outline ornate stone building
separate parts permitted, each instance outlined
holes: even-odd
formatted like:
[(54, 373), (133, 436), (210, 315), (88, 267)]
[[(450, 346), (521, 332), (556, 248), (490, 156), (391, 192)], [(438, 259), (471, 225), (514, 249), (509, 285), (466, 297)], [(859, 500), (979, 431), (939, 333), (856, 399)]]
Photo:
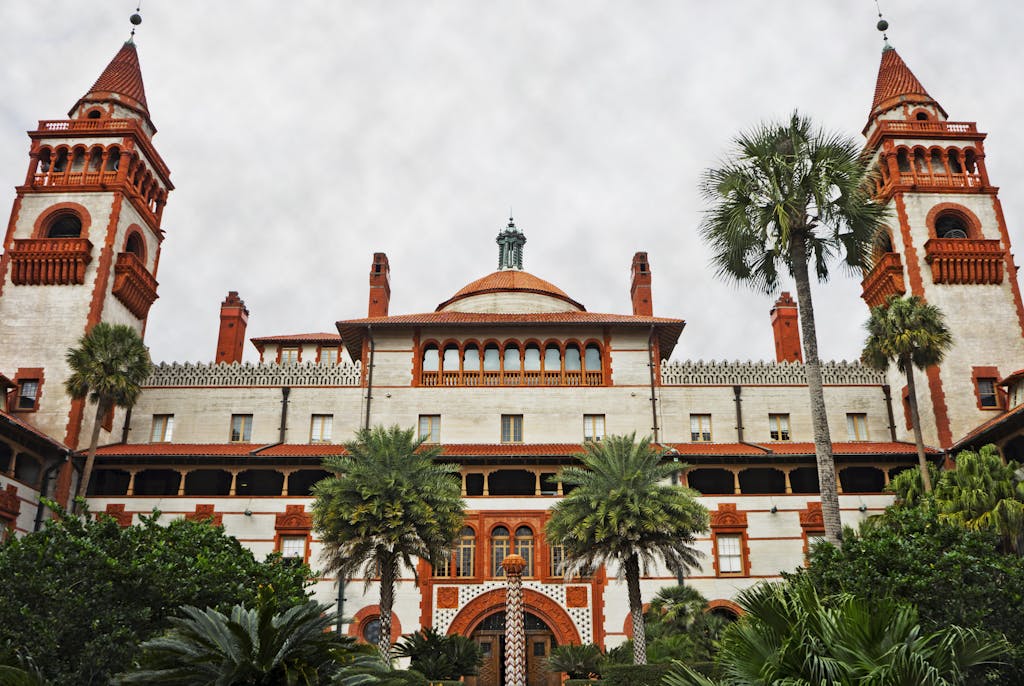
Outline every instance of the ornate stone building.
[[(739, 363), (672, 359), (685, 322), (654, 314), (651, 264), (644, 252), (632, 256), (631, 313), (596, 314), (558, 287), (524, 270), (525, 236), (511, 220), (498, 236), (498, 268), (442, 300), (433, 313), (390, 313), (390, 266), (383, 252), (371, 257), (367, 317), (342, 319), (329, 332), (253, 338), (261, 363), (242, 363), (249, 310), (234, 291), (222, 303), (218, 342), (209, 364), (158, 363), (136, 407), (107, 416), (89, 497), (93, 511), (107, 512), (126, 525), (157, 507), (165, 517), (210, 518), (260, 555), (276, 550), (317, 566), (320, 545), (309, 521), (310, 487), (326, 474), (319, 465), (360, 427), (378, 424), (414, 426), (460, 467), (468, 517), (448, 567), (402, 576), (392, 624), (396, 635), (423, 626), (475, 636), (488, 657), (479, 685), (498, 683), (505, 556), (521, 555), (530, 684), (545, 683), (538, 660), (556, 644), (579, 641), (615, 645), (630, 635), (625, 589), (613, 568), (568, 581), (560, 574), (561, 548), (543, 536), (549, 508), (564, 492), (555, 475), (589, 441), (628, 432), (651, 435), (681, 465), (677, 480), (699, 491), (712, 516), (710, 533), (699, 540), (705, 563), (686, 579), (725, 613), (738, 590), (801, 565), (810, 543), (823, 533), (796, 305), (784, 292), (764, 322), (775, 332), (775, 361)], [(35, 530), (45, 515), (39, 494), (66, 501), (74, 490), (91, 417), (63, 393), (64, 352), (98, 321), (126, 323), (143, 332), (157, 291), (162, 209), (173, 186), (156, 147), (135, 45), (127, 42), (66, 119), (40, 121), (30, 134), (29, 166), (14, 203), (0, 261), (0, 520), (17, 534)], [(864, 277), (864, 301), (874, 306), (893, 293), (919, 294), (948, 312), (957, 344), (944, 363), (928, 372), (921, 399), (927, 442), (934, 460), (949, 450), (993, 440), (1016, 458), (1023, 419), (1024, 316), (1008, 230), (985, 168), (984, 136), (972, 122), (952, 122), (892, 49), (884, 50), (865, 137), (881, 173), (877, 194), (892, 207), (892, 222), (877, 243), (876, 267)], [(916, 464), (900, 377), (841, 362), (824, 364), (825, 393), (835, 450), (843, 521), (853, 525), (891, 502), (883, 489), (893, 475)], [(342, 604), (353, 635), (373, 638), (378, 611), (373, 583), (324, 577), (314, 587), (320, 600)], [(642, 585), (645, 599), (678, 580), (664, 569), (648, 569)]]

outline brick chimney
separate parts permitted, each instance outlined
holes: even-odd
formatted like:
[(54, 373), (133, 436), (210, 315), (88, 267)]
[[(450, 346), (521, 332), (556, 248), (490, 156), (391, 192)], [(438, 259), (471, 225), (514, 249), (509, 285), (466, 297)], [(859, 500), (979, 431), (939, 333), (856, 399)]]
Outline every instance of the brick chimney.
[(369, 280), (370, 287), (369, 292), (368, 317), (384, 317), (388, 316), (390, 297), (390, 272), (388, 259), (385, 253), (379, 252), (374, 254)]
[(802, 355), (799, 324), (798, 308), (789, 292), (783, 292), (770, 311), (775, 344), (776, 358), (778, 362), (789, 361), (795, 361), (802, 362)]
[(630, 291), (632, 303), (633, 315), (640, 316), (653, 316), (653, 309), (650, 267), (646, 252), (636, 252), (633, 258), (631, 272), (631, 287)]
[(224, 363), (241, 362), (249, 313), (244, 303), (239, 297), (237, 291), (230, 291), (221, 306), (220, 317), (220, 326), (215, 359), (216, 363)]

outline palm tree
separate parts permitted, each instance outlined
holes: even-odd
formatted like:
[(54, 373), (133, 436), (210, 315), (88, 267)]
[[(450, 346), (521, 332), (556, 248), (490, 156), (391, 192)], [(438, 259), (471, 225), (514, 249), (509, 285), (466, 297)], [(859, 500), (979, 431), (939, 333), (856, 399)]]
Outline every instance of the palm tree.
[(695, 499), (695, 491), (666, 483), (680, 465), (662, 461), (666, 452), (654, 449), (648, 436), (637, 442), (635, 434), (625, 436), (608, 436), (602, 442), (586, 442), (585, 452), (577, 456), (583, 466), (563, 468), (557, 478), (574, 489), (553, 507), (546, 530), (549, 541), (561, 543), (565, 549), (566, 574), (601, 564), (616, 563), (625, 576), (633, 628), (635, 664), (646, 664), (646, 638), (640, 587), (641, 569), (661, 558), (674, 573), (684, 574), (697, 565), (699, 553), (693, 546), (696, 534), (708, 530), (708, 512)]
[(138, 333), (131, 326), (100, 322), (79, 340), (79, 346), (68, 350), (65, 359), (72, 373), (65, 382), (66, 392), (75, 400), (86, 398), (97, 406), (86, 461), (76, 496), (85, 496), (93, 469), (100, 431), (104, 418), (115, 406), (129, 408), (134, 404), (151, 369), (149, 353)]
[(930, 366), (939, 364), (952, 344), (952, 337), (944, 322), (944, 316), (939, 309), (926, 303), (916, 296), (902, 298), (894, 295), (889, 298), (885, 305), (872, 308), (866, 325), (868, 336), (862, 355), (863, 362), (869, 366), (884, 371), (892, 361), (906, 377), (911, 418), (924, 492), (931, 493), (932, 485), (925, 454), (920, 422), (914, 374), (914, 367), (923, 370)]
[(435, 463), (441, 447), (420, 448), (424, 439), (416, 440), (412, 429), (376, 427), (360, 429), (354, 441), (344, 444), (347, 454), (324, 459), (324, 466), (336, 473), (335, 477), (322, 480), (312, 489), (315, 499), (312, 507), (314, 526), (321, 536), (328, 570), (346, 578), (361, 570), (365, 579), (380, 578), (380, 636), (378, 646), (384, 660), (390, 660), (391, 642), (391, 616), (396, 581), (402, 564), (416, 573), (412, 557), (419, 557), (435, 565), (443, 563), (463, 526), (464, 510), (457, 465)]
[(275, 686), (279, 684), (314, 686), (352, 658), (353, 640), (330, 631), (336, 616), (328, 612), (329, 606), (309, 601), (279, 613), (271, 593), (261, 592), (256, 609), (249, 609), (242, 605), (234, 605), (229, 616), (212, 609), (203, 610), (188, 606), (181, 608), (183, 616), (171, 618), (172, 628), (167, 634), (141, 644), (143, 654), (141, 667), (114, 679), (114, 683), (123, 686), (146, 684), (169, 686), (220, 685)]
[[(933, 686), (955, 686), (964, 683), (968, 668), (986, 663), (1006, 652), (1006, 644), (976, 630), (951, 626), (931, 634), (922, 633), (916, 608), (885, 598), (869, 600), (846, 595), (822, 599), (806, 579), (788, 584), (759, 584), (740, 593), (736, 600), (746, 613), (723, 633), (717, 660), (723, 674), (722, 686), (768, 686), (776, 684), (828, 684), (832, 686), (868, 686), (878, 684), (909, 684)], [(716, 682), (678, 663), (662, 682), (668, 686), (715, 686)]]
[(788, 270), (796, 285), (826, 538), (838, 545), (841, 531), (835, 471), (824, 400), (808, 268), (811, 259), (819, 282), (829, 277), (829, 261), (841, 253), (851, 269), (864, 265), (886, 209), (872, 200), (869, 168), (855, 141), (849, 137), (825, 133), (813, 127), (811, 121), (794, 113), (788, 122), (767, 124), (735, 137), (733, 155), (720, 167), (705, 171), (702, 183), (703, 194), (712, 205), (701, 224), (701, 233), (711, 246), (718, 275), (770, 294), (780, 288), (780, 269)]

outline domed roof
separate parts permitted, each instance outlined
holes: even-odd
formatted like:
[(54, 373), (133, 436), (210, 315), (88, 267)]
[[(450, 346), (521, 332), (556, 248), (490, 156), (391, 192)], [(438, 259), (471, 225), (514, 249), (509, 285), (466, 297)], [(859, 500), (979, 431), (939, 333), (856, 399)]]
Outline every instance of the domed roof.
[[(563, 311), (575, 310), (584, 312), (586, 307), (571, 298), (563, 291), (549, 282), (522, 270), (503, 269), (469, 283), (448, 300), (437, 306), (436, 311), (459, 310), (459, 307), (452, 307), (455, 303), (479, 296), (498, 294), (530, 294), (542, 297), (539, 299), (549, 301), (543, 305), (539, 302), (541, 311), (556, 311), (553, 307)], [(510, 312), (520, 310), (524, 303), (520, 302), (515, 303), (509, 302), (510, 309), (501, 310)], [(476, 306), (472, 310), (479, 311)]]

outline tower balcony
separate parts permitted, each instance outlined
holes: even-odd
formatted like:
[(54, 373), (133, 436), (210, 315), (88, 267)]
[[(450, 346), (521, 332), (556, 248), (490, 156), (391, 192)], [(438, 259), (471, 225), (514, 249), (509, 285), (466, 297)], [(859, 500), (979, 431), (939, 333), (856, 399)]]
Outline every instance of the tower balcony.
[(114, 269), (114, 283), (112, 292), (128, 309), (132, 314), (140, 319), (145, 319), (152, 304), (158, 296), (156, 291), (158, 284), (155, 278), (148, 272), (143, 264), (133, 253), (123, 252), (118, 254)]
[(900, 172), (897, 183), (902, 186), (930, 189), (940, 188), (947, 189), (981, 189), (984, 185), (980, 173), (961, 173), (939, 174)]
[(926, 262), (931, 266), (933, 282), (937, 284), (1001, 284), (1003, 279), (1005, 253), (998, 239), (989, 239), (931, 238), (925, 244)]
[(12, 270), (12, 282), (17, 285), (71, 285), (84, 283), (86, 267), (91, 260), (92, 243), (86, 238), (37, 238), (35, 239), (15, 239), (14, 244), (10, 250), (10, 262)]
[(885, 304), (889, 297), (894, 295), (901, 296), (905, 294), (906, 290), (901, 259), (899, 254), (894, 252), (887, 252), (876, 263), (872, 270), (867, 274), (862, 282), (862, 298), (869, 307), (876, 307)]

